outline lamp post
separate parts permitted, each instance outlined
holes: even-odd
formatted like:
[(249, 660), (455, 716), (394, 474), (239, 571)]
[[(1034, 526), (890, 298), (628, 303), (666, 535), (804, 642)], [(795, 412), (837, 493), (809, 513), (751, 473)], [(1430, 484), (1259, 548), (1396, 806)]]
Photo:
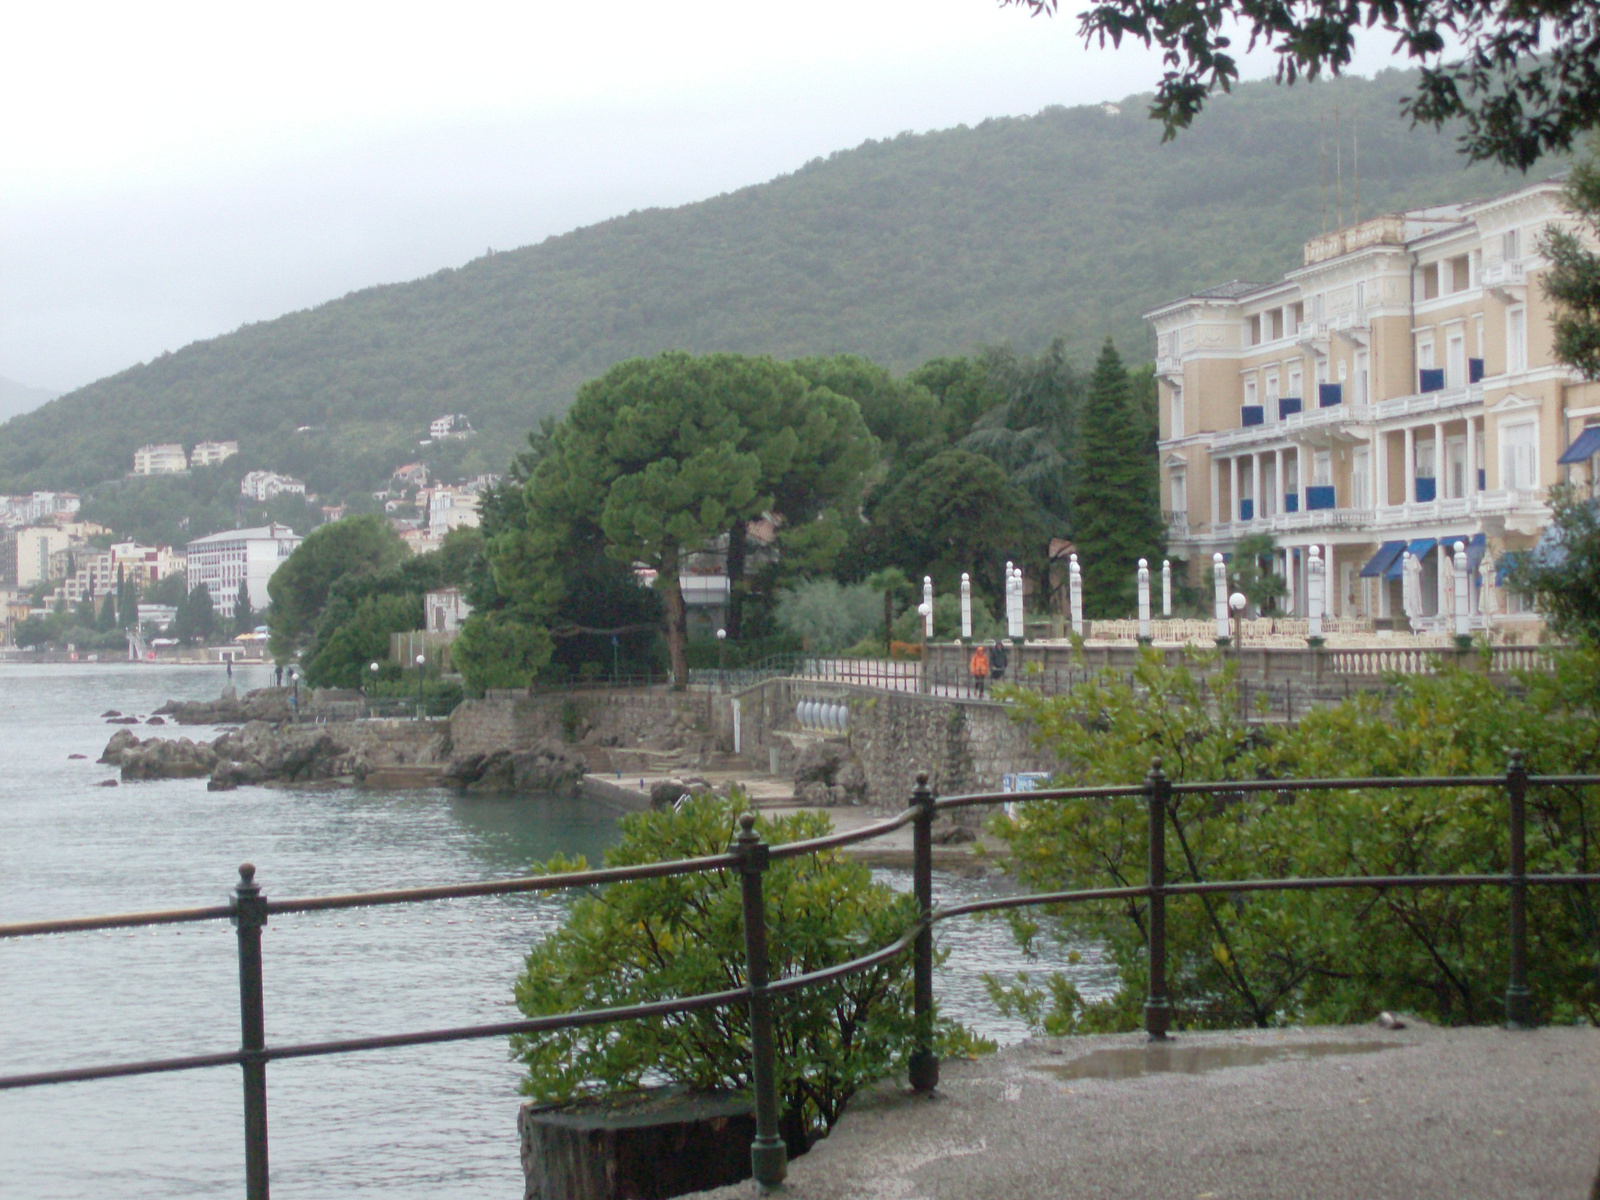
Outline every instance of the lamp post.
[[(1232, 610), (1234, 627), (1233, 642), (1236, 663), (1241, 662), (1242, 648), (1242, 615), (1248, 600), (1242, 592), (1235, 592), (1228, 598), (1227, 605)], [(1248, 714), (1245, 704), (1245, 690), (1241, 679), (1239, 685), (1240, 716), (1245, 718)]]
[(727, 685), (725, 663), (726, 628), (717, 628), (716, 635), (718, 644), (719, 668), (719, 691), (727, 692)]
[(1152, 642), (1150, 607), (1150, 575), (1147, 558), (1139, 558), (1137, 568), (1136, 578), (1138, 626), (1137, 639), (1140, 645), (1147, 646)]
[(378, 675), (380, 671), (380, 665), (377, 661), (373, 661), (370, 665), (369, 669), (373, 679), (374, 692), (367, 694), (366, 698), (370, 706), (370, 700), (375, 693), (375, 689)]
[(961, 638), (964, 644), (970, 643), (973, 635), (972, 626), (972, 610), (970, 574), (964, 571), (961, 576), (960, 589), (961, 619)]
[(418, 688), (417, 719), (421, 719), (423, 712), (423, 668), (426, 661), (426, 654), (418, 653), (414, 660), (417, 668)]
[(1222, 553), (1216, 552), (1213, 556), (1214, 610), (1216, 625), (1216, 640), (1219, 647), (1227, 644), (1230, 631), (1229, 627), (1226, 562)]
[(1164, 560), (1162, 566), (1162, 612), (1163, 618), (1172, 618), (1172, 577), (1170, 560)]
[(300, 674), (296, 667), (291, 666), (288, 671), (293, 689), (293, 694), (291, 700), (292, 716), (293, 722), (298, 723), (298, 689)]
[(618, 682), (619, 672), (619, 636), (613, 633), (610, 638), (612, 653), (613, 651), (613, 685), (616, 686)]
[(1081, 569), (1076, 552), (1070, 555), (1069, 568), (1069, 607), (1071, 624), (1073, 632), (1080, 640), (1084, 635), (1084, 625), (1082, 599), (1082, 582)]

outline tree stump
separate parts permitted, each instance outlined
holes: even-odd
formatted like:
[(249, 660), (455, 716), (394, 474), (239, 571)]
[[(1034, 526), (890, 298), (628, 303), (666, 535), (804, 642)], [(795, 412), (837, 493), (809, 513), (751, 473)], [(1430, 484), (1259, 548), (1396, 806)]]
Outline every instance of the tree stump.
[(750, 1099), (739, 1095), (691, 1092), (676, 1087), (649, 1089), (634, 1096), (560, 1106), (524, 1104), (518, 1119), (526, 1200), (657, 1200), (738, 1182), (751, 1176), (750, 1146), (756, 1130)]

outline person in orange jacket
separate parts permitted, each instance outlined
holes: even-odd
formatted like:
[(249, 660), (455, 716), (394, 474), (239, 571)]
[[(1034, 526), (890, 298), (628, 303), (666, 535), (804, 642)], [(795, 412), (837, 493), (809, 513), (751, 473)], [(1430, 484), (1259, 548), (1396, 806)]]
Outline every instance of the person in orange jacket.
[(976, 691), (979, 696), (984, 695), (986, 683), (990, 672), (990, 664), (988, 652), (985, 646), (980, 644), (974, 649), (969, 661), (969, 669), (973, 679)]

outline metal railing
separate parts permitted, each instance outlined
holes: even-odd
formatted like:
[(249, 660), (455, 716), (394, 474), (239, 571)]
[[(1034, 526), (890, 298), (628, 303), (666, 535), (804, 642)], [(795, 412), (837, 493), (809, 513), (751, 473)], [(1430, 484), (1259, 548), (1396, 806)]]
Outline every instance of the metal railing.
[[(237, 932), (241, 1042), (238, 1050), (0, 1076), (0, 1090), (237, 1065), (243, 1074), (246, 1194), (249, 1200), (266, 1200), (269, 1194), (266, 1066), (272, 1061), (553, 1031), (744, 1004), (748, 1006), (756, 1132), (751, 1151), (754, 1178), (766, 1188), (786, 1177), (787, 1151), (780, 1135), (771, 999), (875, 967), (911, 949), (913, 956), (913, 1041), (908, 1058), (910, 1084), (917, 1091), (932, 1091), (938, 1084), (939, 1062), (934, 1049), (933, 926), (955, 917), (1020, 907), (1144, 899), (1148, 974), (1143, 1027), (1153, 1041), (1167, 1038), (1173, 1008), (1168, 991), (1166, 909), (1169, 898), (1291, 890), (1498, 887), (1509, 891), (1509, 944), (1505, 1014), (1511, 1029), (1532, 1026), (1532, 999), (1527, 980), (1527, 899), (1530, 886), (1600, 884), (1600, 873), (1528, 874), (1526, 867), (1526, 795), (1530, 786), (1600, 786), (1600, 775), (1529, 775), (1515, 750), (1503, 775), (1388, 778), (1336, 778), (1173, 783), (1156, 759), (1142, 784), (1049, 789), (1026, 793), (980, 793), (935, 799), (923, 773), (905, 812), (856, 830), (771, 846), (756, 834), (754, 813), (743, 813), (727, 853), (684, 860), (506, 880), (277, 900), (262, 895), (252, 864), (243, 864), (229, 905), (0, 924), (0, 939), (229, 919)], [(261, 934), (271, 915), (569, 889), (727, 869), (738, 872), (741, 887), (746, 975), (744, 987), (655, 1002), (495, 1023), (273, 1046), (266, 1045)], [(1166, 829), (1177, 822), (1176, 796), (1442, 788), (1501, 788), (1507, 800), (1508, 869), (1502, 873), (1355, 876), (1167, 882)], [(935, 909), (932, 900), (932, 824), (939, 813), (963, 808), (1074, 799), (1144, 798), (1148, 808), (1145, 884), (1006, 896)], [(857, 959), (799, 975), (770, 980), (762, 875), (773, 861), (829, 850), (878, 837), (909, 824), (913, 827), (913, 897), (919, 918), (895, 941)]]

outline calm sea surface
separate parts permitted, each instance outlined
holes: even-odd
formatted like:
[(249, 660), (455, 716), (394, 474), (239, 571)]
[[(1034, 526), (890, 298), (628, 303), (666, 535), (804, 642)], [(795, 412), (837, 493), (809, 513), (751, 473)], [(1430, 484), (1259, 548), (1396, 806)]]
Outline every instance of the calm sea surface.
[[(556, 851), (597, 859), (615, 837), (615, 819), (576, 800), (466, 797), (442, 791), (206, 789), (204, 780), (156, 781), (101, 788), (116, 770), (94, 763), (112, 732), (101, 712), (146, 715), (168, 699), (215, 697), (225, 681), (215, 668), (81, 664), (0, 667), (0, 921), (223, 903), (243, 861), (254, 862), (269, 897), (513, 876)], [(484, 1041), (273, 1064), (268, 1071), (273, 1189), (275, 1197), (332, 1197), (379, 1190), (387, 1197), (518, 1197), (522, 1188), (516, 1140), (517, 1070), (500, 1041)], [(559, 901), (498, 897), (320, 916), (275, 917), (263, 937), (269, 1044), (515, 1019), (510, 988), (528, 945), (560, 919)], [(0, 1073), (233, 1049), (238, 1043), (237, 968), (231, 926), (219, 923), (0, 942)], [(241, 1099), (238, 1069), (220, 1069), (0, 1093), (0, 1195), (7, 1200), (236, 1196), (242, 1191)], [(999, 923), (965, 922), (941, 929), (951, 956), (936, 985), (944, 1008), (1003, 1042), (1026, 1032), (993, 1014), (979, 977), (982, 971), (1049, 970), (1056, 961), (1025, 961)], [(939, 878), (940, 900), (993, 895), (1003, 884)], [(1072, 972), (1091, 993), (1109, 977), (1092, 953)], [(245, 669), (236, 680), (242, 689), (266, 684), (266, 671)], [(169, 727), (162, 734), (210, 738), (213, 730)], [(884, 872), (894, 886), (910, 885), (903, 872)]]

